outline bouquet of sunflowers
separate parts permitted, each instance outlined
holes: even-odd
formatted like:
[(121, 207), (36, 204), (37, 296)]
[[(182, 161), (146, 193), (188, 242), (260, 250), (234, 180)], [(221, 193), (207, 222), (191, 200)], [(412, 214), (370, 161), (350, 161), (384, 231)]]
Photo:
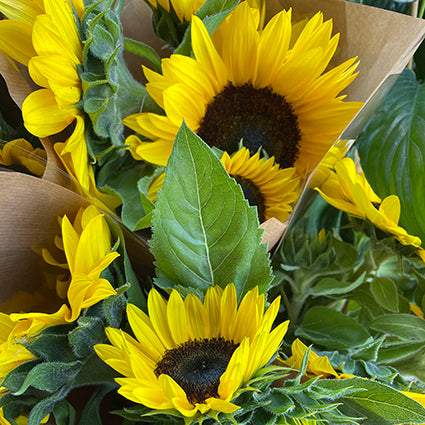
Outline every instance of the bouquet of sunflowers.
[(420, 44), (425, 36), (424, 1), (371, 0), (372, 7), (342, 0), (183, 0), (2, 0), (0, 27), (0, 187), (2, 203), (0, 211), (0, 425), (206, 424), (277, 425), (356, 424), (360, 425), (425, 424), (425, 160), (425, 50)]

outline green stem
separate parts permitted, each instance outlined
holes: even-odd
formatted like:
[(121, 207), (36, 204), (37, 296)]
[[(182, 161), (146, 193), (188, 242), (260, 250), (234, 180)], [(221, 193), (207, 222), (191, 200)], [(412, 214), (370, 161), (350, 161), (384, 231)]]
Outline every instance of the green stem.
[(423, 0), (420, 7), (418, 15), (419, 16), (417, 17), (422, 19), (424, 15), (425, 9), (425, 0)]

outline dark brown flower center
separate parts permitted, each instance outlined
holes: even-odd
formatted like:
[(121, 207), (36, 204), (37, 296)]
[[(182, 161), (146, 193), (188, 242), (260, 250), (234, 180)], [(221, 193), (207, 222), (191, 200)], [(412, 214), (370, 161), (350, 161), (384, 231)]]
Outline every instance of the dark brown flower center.
[(241, 187), (245, 198), (248, 202), (250, 206), (257, 206), (259, 221), (261, 223), (265, 221), (265, 201), (264, 197), (261, 193), (256, 185), (250, 180), (244, 178), (240, 176), (233, 176), (237, 182)]
[(226, 340), (222, 338), (214, 338), (210, 339), (200, 339), (188, 341), (174, 349), (167, 351), (163, 357), (157, 364), (154, 373), (158, 376), (162, 374), (167, 374), (172, 378), (182, 387), (191, 403), (203, 403), (208, 397), (218, 397), (218, 388), (221, 376), (225, 371), (232, 355), (238, 345)]
[(269, 88), (256, 89), (251, 84), (245, 84), (241, 86), (234, 86), (229, 83), (212, 101), (208, 106), (197, 133), (206, 143), (229, 153), (233, 153), (239, 149), (240, 142), (254, 154), (261, 148), (263, 149), (279, 163), (281, 168), (291, 167), (297, 158), (299, 151), (299, 143), (301, 139), (297, 118), (283, 96), (278, 95)]

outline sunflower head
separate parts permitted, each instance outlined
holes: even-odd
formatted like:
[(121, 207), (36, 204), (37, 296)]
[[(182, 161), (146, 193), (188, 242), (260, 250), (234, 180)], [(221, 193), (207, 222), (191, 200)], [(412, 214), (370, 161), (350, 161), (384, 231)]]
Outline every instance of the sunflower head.
[[(291, 23), (291, 11), (282, 10), (263, 27), (258, 8), (252, 7), (245, 1), (237, 5), (211, 37), (200, 18), (193, 16), (191, 30), (193, 57), (174, 54), (162, 61), (162, 75), (145, 68), (145, 74), (148, 80), (147, 91), (166, 114), (143, 113), (130, 115), (123, 122), (129, 127), (154, 142), (144, 142), (135, 135), (128, 136), (127, 142), (133, 158), (165, 166), (172, 149), (174, 139), (183, 121), (209, 145), (231, 154), (239, 150), (241, 142), (253, 155), (261, 149), (274, 158), (281, 168), (295, 167), (297, 175), (304, 176), (311, 172), (361, 106), (360, 102), (346, 102), (339, 94), (355, 77), (356, 59), (351, 59), (334, 68), (327, 68), (337, 47), (339, 35), (332, 35), (332, 21), (324, 21), (320, 13), (311, 18), (293, 38), (293, 34), (299, 30)], [(243, 55), (240, 48), (242, 39), (244, 44)]]
[(201, 418), (205, 414), (212, 416), (221, 413), (230, 414), (238, 410), (237, 396), (270, 360), (279, 347), (288, 325), (287, 321), (271, 329), (279, 307), (279, 298), (264, 312), (265, 298), (254, 289), (247, 293), (238, 306), (235, 287), (231, 283), (224, 290), (217, 286), (208, 289), (203, 302), (191, 293), (183, 300), (175, 289), (166, 302), (156, 290), (151, 290), (148, 299), (149, 316), (133, 305), (129, 303), (127, 314), (134, 337), (121, 330), (110, 328), (105, 329), (112, 345), (100, 344), (94, 347), (101, 359), (125, 377), (115, 379), (120, 386), (119, 393), (133, 402), (143, 405), (153, 411), (171, 410), (187, 419)]

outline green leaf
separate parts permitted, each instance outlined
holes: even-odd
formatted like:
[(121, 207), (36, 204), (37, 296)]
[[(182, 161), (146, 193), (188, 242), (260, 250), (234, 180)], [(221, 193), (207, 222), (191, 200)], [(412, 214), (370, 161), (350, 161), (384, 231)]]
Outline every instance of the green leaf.
[(422, 319), (416, 316), (408, 314), (386, 314), (377, 318), (370, 323), (370, 328), (384, 332), (390, 335), (397, 336), (404, 340), (425, 341), (425, 321)]
[(329, 308), (316, 306), (308, 310), (304, 318), (301, 328), (297, 329), (295, 335), (305, 337), (318, 344), (331, 349), (344, 349), (361, 345), (368, 343), (371, 339), (370, 335), (363, 326), (354, 319)]
[(203, 291), (214, 285), (225, 286), (233, 281), (239, 297), (258, 284), (260, 292), (266, 292), (270, 284), (272, 278), (266, 246), (261, 243), (261, 234), (256, 209), (250, 206), (244, 198), (241, 188), (227, 173), (220, 161), (208, 146), (184, 124), (177, 134), (172, 153), (168, 163), (166, 177), (154, 211), (152, 249), (159, 272), (155, 283), (167, 289), (179, 284), (185, 287), (197, 288)]
[(424, 348), (424, 344), (421, 340), (421, 342), (398, 342), (380, 349), (378, 355), (378, 359), (379, 363), (390, 364), (405, 359), (409, 358), (414, 355), (420, 351)]
[(377, 303), (387, 310), (393, 312), (398, 312), (399, 304), (399, 297), (397, 287), (395, 283), (391, 279), (383, 277), (375, 277), (373, 281), (370, 284), (370, 290)]
[(123, 156), (117, 156), (103, 165), (97, 177), (97, 184), (102, 189), (119, 195), (123, 203), (121, 217), (124, 223), (130, 230), (134, 230), (137, 224), (146, 214), (141, 201), (137, 184), (139, 180), (144, 176), (152, 173), (152, 167), (141, 161), (134, 161), (128, 153)]
[(57, 362), (41, 363), (30, 370), (20, 390), (15, 393), (15, 395), (21, 395), (31, 386), (38, 389), (52, 393), (59, 390), (63, 386), (67, 384), (73, 380), (81, 370), (82, 363), (79, 361), (69, 363)]
[(345, 395), (340, 400), (344, 403), (340, 408), (343, 412), (365, 417), (362, 421), (362, 425), (381, 425), (390, 424), (417, 423), (422, 424), (425, 420), (425, 409), (420, 404), (396, 390), (388, 386), (375, 381), (358, 378), (351, 378), (342, 380), (327, 380), (325, 385), (329, 388), (345, 386), (349, 386), (360, 389), (352, 394)]
[(315, 286), (310, 289), (310, 294), (314, 296), (324, 296), (344, 294), (350, 292), (355, 289), (363, 283), (364, 276), (364, 272), (360, 277), (353, 282), (347, 282), (328, 277), (325, 278), (319, 281)]
[(158, 73), (161, 69), (161, 61), (158, 55), (152, 47), (145, 44), (139, 41), (124, 37), (124, 49), (130, 52), (148, 60), (155, 68)]
[(410, 234), (418, 236), (425, 242), (425, 215), (421, 212), (425, 210), (425, 156), (425, 86), (417, 83), (414, 72), (406, 69), (401, 75), (375, 112), (359, 136), (356, 145), (359, 152), (362, 166), (369, 182), (381, 198), (394, 194), (400, 198), (401, 206), (400, 225), (406, 229)]

